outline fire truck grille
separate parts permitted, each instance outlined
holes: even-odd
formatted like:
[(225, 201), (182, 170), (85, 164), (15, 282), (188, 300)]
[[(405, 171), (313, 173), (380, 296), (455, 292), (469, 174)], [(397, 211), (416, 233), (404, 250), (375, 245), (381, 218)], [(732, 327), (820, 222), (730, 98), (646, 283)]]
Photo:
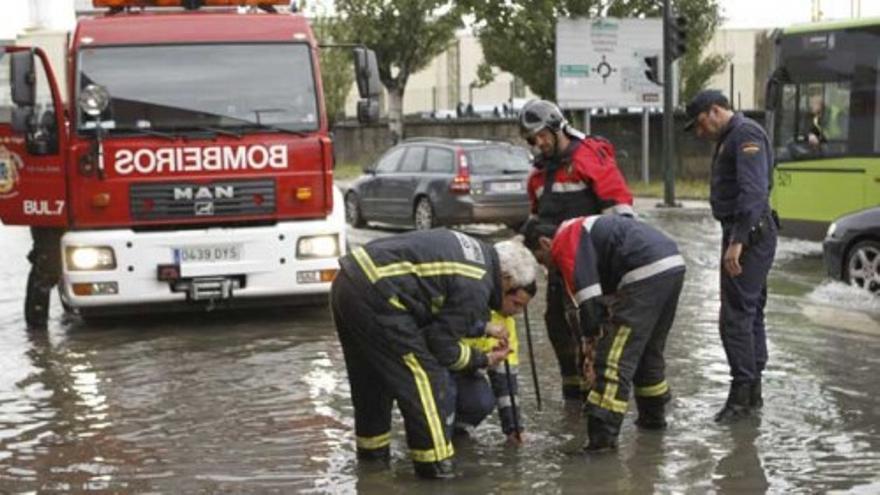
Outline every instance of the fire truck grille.
[(204, 183), (181, 182), (177, 183), (145, 184), (133, 184), (130, 189), (130, 209), (133, 220), (155, 220), (193, 218), (204, 218), (261, 215), (275, 213), (276, 198), (275, 183), (271, 178), (266, 180), (224, 181)]

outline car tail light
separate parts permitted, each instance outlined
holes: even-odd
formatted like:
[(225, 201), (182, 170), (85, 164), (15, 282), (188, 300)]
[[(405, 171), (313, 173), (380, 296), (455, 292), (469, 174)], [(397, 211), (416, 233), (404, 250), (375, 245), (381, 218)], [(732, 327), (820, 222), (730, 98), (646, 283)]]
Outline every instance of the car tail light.
[(457, 174), (453, 179), (449, 187), (450, 191), (454, 193), (465, 194), (470, 193), (470, 177), (468, 164), (466, 156), (463, 151), (459, 149), (456, 152), (458, 166), (457, 169)]

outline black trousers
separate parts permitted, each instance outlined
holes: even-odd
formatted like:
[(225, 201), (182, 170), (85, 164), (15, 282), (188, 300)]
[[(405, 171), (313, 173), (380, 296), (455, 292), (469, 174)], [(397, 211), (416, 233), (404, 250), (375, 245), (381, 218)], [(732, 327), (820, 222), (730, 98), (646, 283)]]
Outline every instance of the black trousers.
[(58, 284), (62, 271), (62, 264), (60, 248), (60, 241), (64, 233), (63, 229), (47, 227), (31, 227), (32, 248), (28, 255), (28, 259), (31, 264), (27, 282), (24, 313), (26, 322), (30, 326), (45, 326), (48, 318), (49, 302), (52, 289)]
[[(762, 372), (768, 360), (764, 314), (767, 296), (767, 278), (775, 256), (777, 241), (777, 230), (775, 224), (768, 219), (764, 224), (764, 230), (758, 235), (754, 235), (749, 246), (745, 247), (740, 259), (742, 273), (736, 277), (729, 276), (722, 266), (720, 276), (721, 303), (719, 321), (720, 334), (730, 369), (731, 376), (734, 383), (748, 383), (760, 380)], [(730, 228), (724, 228), (723, 233), (721, 254), (722, 258), (729, 242)]]
[(366, 452), (389, 448), (390, 440), (392, 405), (396, 401), (403, 417), (409, 449), (414, 461), (427, 463), (438, 462), (452, 457), (454, 452), (445, 427), (453, 411), (448, 411), (448, 372), (429, 351), (422, 331), (410, 315), (395, 308), (382, 299), (365, 279), (340, 271), (331, 287), (331, 306), (333, 317), (344, 354), (354, 408), (357, 451)]
[(600, 339), (597, 346), (595, 367), (596, 381), (588, 396), (588, 415), (597, 417), (610, 424), (619, 425), (627, 409), (630, 395), (634, 390), (637, 400), (665, 402), (671, 395), (666, 379), (664, 351), (667, 337), (673, 323), (684, 278), (684, 271), (665, 273), (627, 285), (620, 289), (612, 299), (610, 310), (612, 324), (607, 326), (608, 330)]
[(566, 318), (566, 312), (571, 308), (561, 273), (554, 269), (549, 271), (546, 292), (546, 302), (545, 323), (550, 341), (557, 359), (561, 377), (564, 397), (569, 398), (576, 398), (583, 399), (585, 391), (581, 368), (581, 357), (579, 353), (580, 344), (579, 339), (580, 331), (578, 327), (572, 327), (570, 318)]

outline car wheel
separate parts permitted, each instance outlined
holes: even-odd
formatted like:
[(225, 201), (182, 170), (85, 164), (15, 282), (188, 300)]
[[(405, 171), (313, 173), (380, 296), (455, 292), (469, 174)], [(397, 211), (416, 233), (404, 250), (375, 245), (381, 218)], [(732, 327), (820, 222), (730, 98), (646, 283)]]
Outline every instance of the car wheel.
[(358, 228), (363, 227), (366, 223), (362, 215), (357, 195), (351, 191), (345, 198), (345, 216), (347, 223), (353, 227)]
[(880, 242), (872, 240), (867, 240), (856, 243), (848, 252), (845, 264), (845, 279), (852, 285), (867, 290), (876, 295), (880, 295)]
[(433, 228), (435, 221), (433, 209), (429, 199), (425, 197), (423, 197), (418, 200), (414, 210), (414, 225), (417, 230), (427, 230)]

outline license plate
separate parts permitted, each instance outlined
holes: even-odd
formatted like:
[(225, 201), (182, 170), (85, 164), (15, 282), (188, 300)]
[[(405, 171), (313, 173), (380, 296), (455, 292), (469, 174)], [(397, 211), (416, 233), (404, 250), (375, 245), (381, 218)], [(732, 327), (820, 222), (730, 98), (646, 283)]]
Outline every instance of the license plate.
[(241, 259), (242, 246), (235, 244), (225, 244), (221, 245), (207, 245), (177, 248), (174, 250), (175, 256), (175, 260), (179, 263), (212, 263), (238, 261)]
[(519, 181), (506, 181), (504, 182), (494, 182), (490, 183), (489, 188), (490, 192), (518, 192), (522, 190), (524, 185)]

